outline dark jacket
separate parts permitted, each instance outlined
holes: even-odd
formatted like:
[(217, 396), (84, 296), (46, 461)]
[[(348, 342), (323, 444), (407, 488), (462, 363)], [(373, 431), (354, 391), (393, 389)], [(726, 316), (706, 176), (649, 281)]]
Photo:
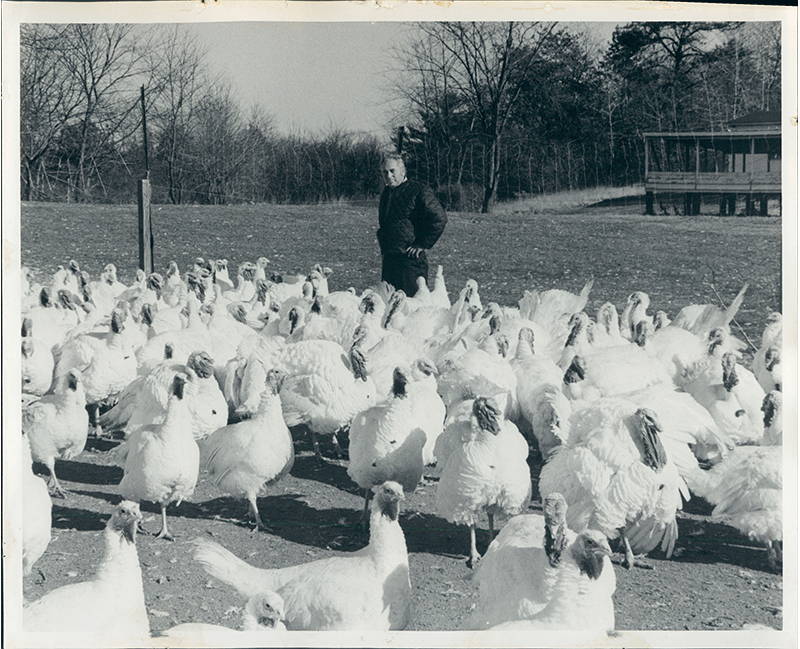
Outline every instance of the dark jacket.
[(385, 187), (380, 197), (379, 210), (379, 229), (376, 233), (382, 254), (403, 254), (408, 246), (429, 249), (437, 242), (444, 230), (447, 220), (446, 213), (429, 186), (415, 181), (407, 180), (396, 188)]

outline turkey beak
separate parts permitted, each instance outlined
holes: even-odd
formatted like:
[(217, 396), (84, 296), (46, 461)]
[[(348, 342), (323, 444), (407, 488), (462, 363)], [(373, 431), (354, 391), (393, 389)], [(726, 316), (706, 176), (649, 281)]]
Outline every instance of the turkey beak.
[(258, 624), (267, 628), (274, 628), (276, 624), (280, 618), (270, 609), (270, 611), (266, 612), (265, 615), (258, 617)]

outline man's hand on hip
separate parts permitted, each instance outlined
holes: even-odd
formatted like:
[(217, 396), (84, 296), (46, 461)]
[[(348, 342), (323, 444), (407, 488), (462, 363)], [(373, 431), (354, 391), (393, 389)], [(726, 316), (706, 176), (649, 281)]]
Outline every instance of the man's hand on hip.
[(408, 247), (405, 252), (409, 258), (418, 259), (423, 252), (424, 252), (424, 248), (414, 247)]

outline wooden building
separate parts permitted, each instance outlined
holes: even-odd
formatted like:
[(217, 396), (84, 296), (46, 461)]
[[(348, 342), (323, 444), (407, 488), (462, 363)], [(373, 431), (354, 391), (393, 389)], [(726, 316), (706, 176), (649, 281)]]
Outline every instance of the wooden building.
[(646, 214), (654, 214), (654, 200), (657, 194), (682, 194), (684, 199), (684, 215), (699, 214), (702, 195), (719, 197), (720, 215), (735, 215), (738, 197), (743, 197), (746, 215), (756, 214), (755, 203), (759, 203), (758, 213), (766, 217), (769, 198), (776, 198), (780, 204), (781, 190), (781, 129), (779, 112), (759, 111), (731, 121), (726, 130), (717, 132), (645, 133), (645, 172)]

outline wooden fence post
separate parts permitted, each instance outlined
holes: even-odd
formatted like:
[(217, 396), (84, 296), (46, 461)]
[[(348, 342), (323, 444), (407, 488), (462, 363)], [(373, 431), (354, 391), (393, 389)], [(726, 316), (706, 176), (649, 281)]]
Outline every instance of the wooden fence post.
[(139, 266), (145, 273), (149, 274), (153, 272), (153, 236), (151, 226), (151, 189), (149, 179), (143, 179), (138, 182), (138, 234), (139, 256)]
[(145, 173), (145, 178), (138, 182), (138, 234), (139, 256), (139, 266), (145, 273), (150, 274), (154, 271), (153, 258), (153, 249), (154, 243), (151, 225), (151, 188), (149, 180), (150, 174), (146, 114), (145, 89), (142, 85), (140, 91), (142, 117), (143, 142)]

